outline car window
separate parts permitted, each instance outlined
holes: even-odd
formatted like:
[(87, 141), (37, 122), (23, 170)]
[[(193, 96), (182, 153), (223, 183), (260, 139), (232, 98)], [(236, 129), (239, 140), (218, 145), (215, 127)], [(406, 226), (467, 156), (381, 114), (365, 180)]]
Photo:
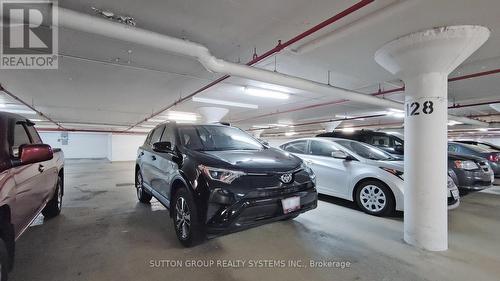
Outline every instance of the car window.
[(19, 123), (15, 124), (13, 137), (13, 143), (11, 149), (12, 156), (17, 157), (19, 156), (19, 147), (24, 144), (30, 144), (31, 142), (23, 124)]
[(214, 125), (186, 125), (178, 127), (178, 131), (182, 145), (189, 149), (201, 151), (215, 151), (238, 150), (259, 150), (265, 148), (260, 142), (245, 132), (235, 127)]
[(322, 141), (312, 140), (310, 144), (310, 152), (312, 155), (321, 156), (325, 156), (330, 157), (332, 156), (332, 152), (339, 150), (333, 143), (326, 142)]
[(155, 128), (152, 134), (150, 141), (150, 145), (154, 144), (155, 143), (160, 141), (162, 134), (164, 130), (165, 126), (164, 125), (156, 128)]
[(358, 155), (364, 158), (372, 160), (395, 160), (392, 156), (384, 151), (376, 147), (368, 145), (364, 143), (352, 141), (342, 140), (336, 140), (335, 142), (340, 145), (344, 147)]
[(457, 146), (453, 144), (448, 144), (448, 150), (449, 152), (453, 152), (457, 153), (459, 152)]
[(27, 126), (28, 131), (31, 138), (32, 143), (37, 144), (41, 144), (42, 142), (42, 141), (38, 133), (34, 127), (34, 126), (30, 125), (32, 126)]
[(396, 137), (392, 137), (393, 142), (394, 140), (394, 145), (397, 146), (402, 146), (404, 145), (402, 141)]
[(286, 151), (293, 153), (306, 154), (307, 142), (306, 140), (302, 140), (300, 141), (295, 141), (284, 145), (283, 149)]
[(381, 135), (382, 136), (373, 136), (370, 138), (368, 143), (375, 146), (382, 147), (391, 147), (390, 141), (390, 137)]
[(169, 125), (167, 125), (165, 129), (161, 138), (161, 142), (170, 142), (172, 146), (173, 147), (174, 147), (176, 143), (175, 139), (175, 135), (173, 126)]

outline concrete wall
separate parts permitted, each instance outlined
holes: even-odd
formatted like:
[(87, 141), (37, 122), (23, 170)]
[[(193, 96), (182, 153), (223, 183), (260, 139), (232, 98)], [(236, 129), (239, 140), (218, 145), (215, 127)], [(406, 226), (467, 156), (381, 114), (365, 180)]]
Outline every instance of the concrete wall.
[(136, 159), (137, 153), (137, 148), (143, 144), (147, 135), (118, 135), (114, 134), (110, 136), (110, 148), (108, 158), (111, 161), (132, 161)]
[(61, 140), (61, 132), (40, 132), (40, 135), (44, 143), (48, 144), (55, 148), (60, 148), (64, 151), (66, 159), (83, 158), (108, 158), (108, 134), (100, 133), (84, 133), (70, 132), (68, 135), (68, 145), (62, 145)]
[(135, 161), (137, 148), (144, 143), (146, 135), (111, 134), (109, 133), (84, 133), (70, 132), (68, 135), (68, 145), (61, 145), (61, 132), (40, 132), (40, 135), (44, 143), (48, 144), (55, 148), (61, 148), (65, 154), (65, 159), (89, 159), (96, 158), (107, 159), (111, 161)]

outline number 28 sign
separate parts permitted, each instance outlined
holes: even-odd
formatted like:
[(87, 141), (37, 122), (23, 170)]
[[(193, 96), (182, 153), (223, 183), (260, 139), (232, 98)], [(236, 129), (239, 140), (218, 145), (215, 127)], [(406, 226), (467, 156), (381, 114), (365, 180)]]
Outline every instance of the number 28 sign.
[(422, 101), (411, 101), (406, 103), (406, 115), (409, 116), (414, 116), (422, 114), (426, 114), (429, 115), (433, 113), (434, 111), (434, 102), (430, 100), (424, 100)]

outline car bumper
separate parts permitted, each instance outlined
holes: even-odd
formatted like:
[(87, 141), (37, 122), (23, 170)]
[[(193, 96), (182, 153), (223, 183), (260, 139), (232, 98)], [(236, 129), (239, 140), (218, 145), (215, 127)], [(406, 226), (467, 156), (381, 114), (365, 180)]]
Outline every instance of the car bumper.
[[(235, 231), (260, 225), (267, 223), (284, 219), (316, 208), (318, 195), (316, 189), (312, 183), (310, 186), (298, 191), (279, 195), (251, 198), (244, 197), (230, 205), (220, 205), (220, 200), (211, 195), (209, 204), (219, 206), (218, 210), (214, 214), (207, 223), (207, 232), (210, 234), (217, 234)], [(284, 213), (281, 200), (295, 196), (300, 197), (300, 209), (286, 214)]]

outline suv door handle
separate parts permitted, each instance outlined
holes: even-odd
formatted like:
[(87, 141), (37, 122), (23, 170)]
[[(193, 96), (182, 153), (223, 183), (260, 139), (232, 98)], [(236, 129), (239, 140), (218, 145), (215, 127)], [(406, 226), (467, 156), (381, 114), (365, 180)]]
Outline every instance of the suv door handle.
[(38, 170), (41, 174), (44, 170), (44, 167), (41, 163), (38, 168)]
[(152, 160), (155, 161), (156, 160), (156, 156), (152, 155), (154, 156), (151, 156)]

